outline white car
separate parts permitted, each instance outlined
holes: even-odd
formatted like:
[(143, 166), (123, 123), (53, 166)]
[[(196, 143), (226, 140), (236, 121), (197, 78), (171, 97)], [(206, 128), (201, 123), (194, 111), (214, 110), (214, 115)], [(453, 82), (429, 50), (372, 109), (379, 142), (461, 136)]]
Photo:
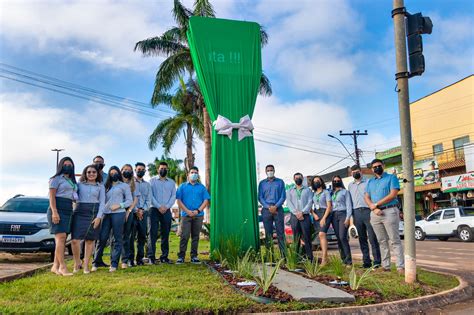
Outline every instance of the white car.
[(474, 238), (474, 208), (453, 207), (436, 211), (424, 220), (415, 222), (415, 239), (418, 241), (423, 241), (426, 236), (433, 236), (442, 241), (446, 241), (453, 236), (460, 238), (463, 242), (471, 242)]
[(49, 204), (49, 199), (45, 197), (27, 197), (20, 195), (8, 200), (0, 209), (0, 251), (14, 253), (50, 252), (53, 259), (55, 246), (54, 235), (50, 233), (47, 218), (47, 211)]

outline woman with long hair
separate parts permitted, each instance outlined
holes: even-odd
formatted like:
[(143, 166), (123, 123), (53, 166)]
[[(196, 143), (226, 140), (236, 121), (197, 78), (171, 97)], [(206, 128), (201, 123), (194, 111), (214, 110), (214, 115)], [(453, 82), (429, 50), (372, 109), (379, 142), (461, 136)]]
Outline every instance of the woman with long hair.
[(84, 260), (84, 274), (90, 274), (89, 263), (95, 241), (99, 239), (101, 218), (102, 218), (105, 205), (105, 189), (102, 183), (102, 174), (95, 165), (89, 165), (84, 168), (78, 184), (78, 200), (73, 214), (72, 225), (72, 246), (74, 261), (74, 273), (78, 272), (81, 267), (80, 250), (80, 244), (81, 240), (85, 240)]
[(55, 249), (54, 262), (51, 271), (59, 275), (66, 276), (70, 276), (73, 274), (68, 272), (64, 257), (67, 234), (70, 234), (71, 223), (71, 219), (73, 211), (72, 203), (77, 199), (77, 186), (74, 169), (74, 161), (69, 157), (63, 157), (58, 164), (56, 174), (50, 178), (49, 185), (49, 197), (50, 205), (47, 212), (47, 217), (50, 228), (50, 232), (55, 235)]
[(313, 220), (313, 224), (316, 232), (320, 240), (320, 244), (322, 255), (321, 265), (327, 264), (328, 250), (327, 232), (331, 223), (332, 217), (332, 202), (330, 192), (326, 188), (325, 182), (321, 176), (315, 176), (312, 181), (313, 197), (313, 208), (312, 212)]
[(348, 239), (348, 228), (350, 223), (350, 219), (352, 215), (352, 202), (350, 194), (345, 188), (342, 179), (338, 174), (332, 178), (332, 184), (333, 190), (331, 198), (333, 203), (333, 210), (332, 223), (338, 242), (339, 251), (343, 262), (347, 265), (352, 265), (352, 261), (351, 252)]
[(114, 239), (114, 243), (111, 247), (111, 263), (109, 271), (114, 273), (117, 269), (121, 254), (123, 243), (123, 232), (126, 210), (132, 203), (132, 197), (129, 185), (123, 183), (123, 178), (120, 169), (116, 166), (112, 166), (109, 170), (105, 185), (106, 197), (99, 244), (94, 257), (93, 267), (91, 271), (96, 271), (98, 267), (97, 261), (98, 262), (102, 261), (102, 255), (111, 231), (112, 230)]
[(132, 230), (134, 225), (135, 217), (134, 213), (136, 212), (135, 207), (138, 201), (139, 193), (135, 186), (134, 174), (132, 166), (130, 164), (126, 164), (122, 167), (121, 171), (124, 179), (124, 183), (129, 185), (132, 194), (133, 200), (132, 204), (126, 209), (126, 214), (125, 218), (123, 239), (122, 260), (122, 268), (124, 269), (135, 265), (134, 260), (134, 243)]

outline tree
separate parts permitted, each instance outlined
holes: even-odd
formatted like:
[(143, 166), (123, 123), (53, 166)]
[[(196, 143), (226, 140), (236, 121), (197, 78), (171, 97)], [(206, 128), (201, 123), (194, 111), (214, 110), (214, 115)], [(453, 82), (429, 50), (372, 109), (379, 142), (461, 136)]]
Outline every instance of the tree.
[(150, 176), (154, 176), (158, 175), (159, 162), (166, 162), (168, 165), (168, 177), (174, 180), (178, 186), (182, 183), (186, 181), (186, 172), (181, 166), (183, 160), (178, 159), (174, 159), (164, 155), (162, 155), (160, 159), (156, 158), (153, 163), (148, 163), (148, 171)]
[[(174, 0), (173, 17), (178, 25), (169, 29), (160, 36), (149, 38), (136, 43), (134, 50), (139, 51), (145, 56), (165, 56), (166, 58), (161, 64), (156, 75), (153, 93), (151, 103), (155, 106), (161, 103), (161, 96), (172, 88), (179, 78), (188, 75), (190, 80), (195, 82), (194, 75), (195, 75), (186, 34), (188, 27), (188, 21), (191, 16), (215, 17), (215, 13), (212, 5), (209, 0), (195, 0), (193, 10), (187, 8), (182, 4), (180, 0)], [(200, 91), (195, 104), (196, 109), (202, 111), (205, 149), (205, 164), (206, 188), (210, 188), (211, 134), (211, 122)], [(268, 96), (272, 94), (272, 89), (269, 79), (262, 73), (259, 91), (261, 95)], [(262, 46), (268, 43), (268, 35), (262, 27), (261, 29), (261, 40)], [(194, 90), (199, 91), (198, 87)]]
[(195, 84), (192, 82), (185, 84), (182, 78), (179, 78), (180, 86), (173, 95), (165, 93), (155, 96), (160, 99), (160, 102), (166, 104), (176, 112), (175, 116), (162, 120), (157, 126), (149, 138), (149, 147), (151, 150), (155, 149), (160, 141), (165, 151), (165, 155), (168, 155), (182, 132), (183, 132), (186, 143), (186, 150), (185, 169), (188, 170), (194, 166), (195, 157), (193, 151), (195, 133), (201, 140), (203, 136), (202, 111), (197, 111), (194, 105), (199, 94), (195, 89)]

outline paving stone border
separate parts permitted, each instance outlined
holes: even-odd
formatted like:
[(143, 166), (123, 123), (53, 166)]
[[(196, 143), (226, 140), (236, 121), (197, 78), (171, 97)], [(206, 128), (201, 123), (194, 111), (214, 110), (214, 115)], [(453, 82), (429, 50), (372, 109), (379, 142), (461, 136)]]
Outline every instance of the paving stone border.
[(457, 278), (459, 282), (458, 286), (452, 289), (434, 294), (415, 298), (363, 306), (354, 306), (330, 308), (313, 310), (282, 312), (272, 313), (275, 314), (329, 314), (333, 315), (340, 314), (405, 314), (432, 308), (440, 307), (470, 299), (473, 295), (474, 288), (465, 280), (459, 276), (443, 272), (431, 270), (424, 268), (429, 271), (450, 276), (453, 276)]
[(49, 263), (47, 264), (36, 268), (25, 270), (25, 271), (6, 276), (0, 277), (0, 283), (8, 282), (26, 277), (31, 276), (40, 271), (46, 270), (51, 268), (53, 264), (54, 263)]

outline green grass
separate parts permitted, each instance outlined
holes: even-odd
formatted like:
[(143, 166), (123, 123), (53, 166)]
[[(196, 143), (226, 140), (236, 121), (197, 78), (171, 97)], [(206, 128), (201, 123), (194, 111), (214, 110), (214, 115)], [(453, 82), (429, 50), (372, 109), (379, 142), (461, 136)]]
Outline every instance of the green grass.
[[(259, 304), (239, 294), (223, 283), (219, 276), (211, 272), (203, 265), (183, 264), (185, 265), (166, 265), (146, 266), (121, 270), (111, 274), (104, 267), (89, 275), (79, 274), (69, 277), (61, 277), (48, 272), (40, 272), (35, 276), (6, 283), (0, 284), (0, 314), (23, 313), (37, 313), (41, 314), (60, 313), (79, 313), (83, 314), (100, 313), (119, 313), (176, 312), (231, 313), (256, 311), (265, 312), (315, 309), (340, 305), (324, 303), (312, 304), (293, 302), (284, 304), (278, 303), (267, 305)], [(382, 295), (389, 300), (413, 297), (449, 289), (457, 285), (457, 280), (453, 277), (449, 277), (419, 270), (419, 283), (411, 285), (404, 284), (403, 277), (394, 272), (384, 273), (375, 271), (362, 286), (376, 291), (381, 290)], [(173, 235), (170, 240), (170, 258), (175, 260), (180, 239)], [(202, 252), (209, 252), (209, 242), (201, 240), (199, 246), (200, 258), (208, 260), (208, 255)], [(354, 304), (358, 305), (370, 303), (372, 301), (360, 299)], [(346, 269), (342, 278), (347, 280), (350, 269)], [(326, 267), (322, 272), (331, 274), (331, 269)], [(356, 272), (364, 272), (359, 267)], [(158, 241), (157, 252), (160, 253)], [(68, 267), (72, 267), (71, 260)]]

